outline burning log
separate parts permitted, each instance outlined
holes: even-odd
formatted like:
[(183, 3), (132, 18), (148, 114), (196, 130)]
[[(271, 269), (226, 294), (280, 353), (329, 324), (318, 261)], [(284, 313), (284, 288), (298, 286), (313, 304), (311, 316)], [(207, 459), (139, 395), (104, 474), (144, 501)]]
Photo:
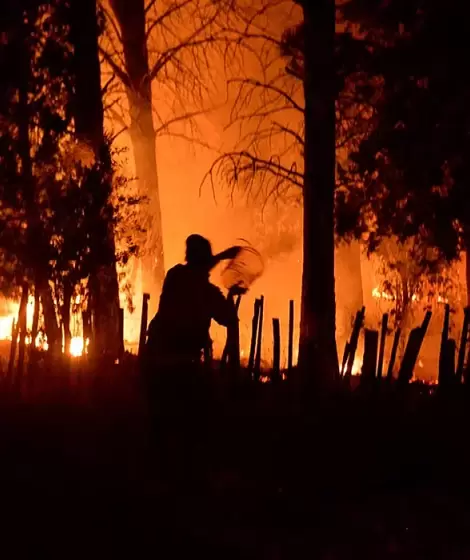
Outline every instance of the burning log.
[(260, 379), (261, 365), (262, 338), (264, 309), (264, 296), (261, 296), (259, 302), (260, 300), (259, 309), (260, 309), (259, 314), (257, 344), (254, 371), (254, 378), (257, 382)]
[(248, 374), (250, 378), (253, 374), (254, 368), (255, 356), (257, 339), (259, 322), (260, 310), (261, 303), (260, 299), (256, 299), (254, 303), (254, 311), (252, 321), (252, 330), (250, 346), (250, 351), (248, 365)]
[(468, 338), (468, 333), (470, 322), (470, 307), (466, 307), (464, 311), (464, 317), (461, 335), (459, 350), (457, 367), (456, 374), (456, 378), (458, 383), (462, 382), (463, 373), (466, 354), (466, 350)]
[(385, 313), (382, 318), (381, 332), (379, 354), (377, 366), (377, 378), (380, 380), (382, 377), (385, 348), (388, 323), (389, 314)]
[(138, 353), (139, 358), (142, 358), (145, 346), (147, 333), (148, 321), (148, 303), (150, 299), (150, 295), (147, 293), (143, 293), (141, 320), (139, 342)]
[(278, 318), (272, 318), (273, 332), (273, 360), (272, 381), (277, 383), (280, 379), (280, 322)]
[(416, 328), (411, 331), (405, 351), (398, 377), (398, 382), (403, 385), (407, 384), (411, 381), (418, 356), (432, 315), (431, 311), (427, 311), (425, 317), (421, 326)]
[(391, 354), (388, 366), (387, 377), (387, 381), (391, 382), (393, 375), (393, 371), (396, 359), (399, 343), (401, 333), (401, 329), (398, 328), (395, 333), (393, 342), (392, 347)]
[(292, 372), (293, 364), (293, 345), (294, 323), (294, 300), (290, 300), (289, 305), (289, 316), (288, 339), (288, 358), (287, 369), (289, 375)]
[(366, 383), (374, 382), (372, 381), (375, 380), (377, 363), (378, 348), (379, 334), (377, 330), (365, 329), (364, 334), (364, 354), (362, 370), (362, 381)]

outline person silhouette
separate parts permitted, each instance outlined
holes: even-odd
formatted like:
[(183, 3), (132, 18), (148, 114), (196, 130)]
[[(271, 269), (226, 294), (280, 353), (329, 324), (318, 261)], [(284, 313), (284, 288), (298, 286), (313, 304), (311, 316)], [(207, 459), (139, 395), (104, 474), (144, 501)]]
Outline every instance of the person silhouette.
[(211, 344), (209, 330), (212, 319), (223, 326), (228, 328), (238, 320), (237, 314), (233, 301), (233, 296), (244, 291), (236, 286), (229, 290), (228, 297), (224, 296), (220, 289), (210, 282), (210, 271), (222, 260), (235, 258), (240, 251), (240, 247), (233, 246), (214, 256), (210, 241), (201, 235), (193, 234), (186, 239), (186, 263), (177, 265), (170, 269), (165, 277), (157, 313), (149, 324), (147, 346), (150, 360), (160, 366), (177, 367), (200, 364), (204, 350)]

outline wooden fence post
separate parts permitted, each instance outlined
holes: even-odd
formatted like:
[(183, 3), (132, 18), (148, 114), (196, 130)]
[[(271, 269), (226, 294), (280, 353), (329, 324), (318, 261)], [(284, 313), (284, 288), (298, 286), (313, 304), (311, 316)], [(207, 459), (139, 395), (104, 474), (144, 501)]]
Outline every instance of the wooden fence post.
[(456, 374), (457, 382), (461, 384), (462, 380), (464, 367), (466, 354), (466, 350), (468, 338), (468, 333), (470, 321), (470, 307), (466, 307), (464, 311), (464, 317), (461, 335), (460, 342), (458, 358)]
[(399, 384), (406, 385), (412, 379), (415, 366), (419, 353), (431, 319), (432, 313), (428, 310), (421, 326), (412, 330), (410, 334), (398, 377)]
[(119, 312), (119, 346), (118, 355), (119, 363), (121, 363), (123, 358), (125, 349), (124, 346), (124, 309), (120, 307)]
[[(223, 369), (227, 364), (233, 377), (239, 372), (240, 366), (240, 347), (239, 324), (238, 319), (235, 324), (227, 329), (227, 340), (224, 348), (221, 363)], [(241, 301), (241, 295), (238, 295), (234, 305), (237, 316), (238, 318), (238, 313)]]
[(364, 355), (362, 368), (361, 381), (367, 383), (374, 382), (376, 375), (377, 359), (378, 349), (379, 333), (375, 330), (365, 329), (364, 334), (365, 334), (364, 341)]
[(386, 339), (388, 324), (388, 320), (389, 316), (388, 313), (385, 313), (382, 318), (380, 342), (379, 354), (377, 366), (377, 378), (380, 379), (382, 378), (383, 366), (385, 349)]
[(289, 313), (288, 336), (288, 356), (287, 371), (289, 375), (292, 372), (293, 366), (293, 345), (294, 323), (294, 300), (289, 300)]
[(257, 346), (256, 351), (254, 371), (254, 377), (257, 382), (260, 378), (261, 366), (262, 338), (263, 330), (264, 305), (264, 296), (260, 296), (260, 308), (258, 326)]
[(388, 366), (387, 377), (387, 381), (391, 381), (393, 377), (393, 371), (396, 359), (397, 351), (398, 351), (399, 341), (402, 329), (398, 328), (395, 333), (389, 362)]
[(138, 355), (141, 359), (145, 347), (146, 339), (148, 324), (148, 303), (150, 299), (150, 295), (147, 293), (143, 293), (141, 320), (139, 342)]
[(9, 360), (7, 374), (7, 379), (10, 384), (13, 379), (14, 368), (15, 362), (17, 345), (18, 333), (18, 327), (17, 322), (13, 317), (12, 324), (12, 338), (11, 342)]
[(278, 318), (272, 318), (273, 332), (273, 362), (272, 381), (277, 383), (280, 379), (280, 336), (280, 322)]
[(248, 376), (251, 378), (253, 374), (254, 368), (256, 347), (258, 331), (259, 324), (260, 308), (261, 303), (259, 299), (255, 299), (254, 305), (254, 309), (252, 321), (252, 330), (251, 337), (249, 358), (248, 365)]
[(365, 315), (365, 307), (362, 308), (356, 315), (355, 321), (349, 344), (348, 353), (347, 363), (347, 367), (345, 375), (348, 379), (351, 377), (359, 338), (360, 331), (362, 327)]
[(447, 369), (448, 365), (447, 353), (448, 347), (449, 323), (450, 323), (450, 307), (448, 303), (445, 306), (443, 326), (441, 336), (441, 340), (439, 358), (439, 362), (438, 383), (439, 385), (447, 383), (449, 378), (450, 373)]

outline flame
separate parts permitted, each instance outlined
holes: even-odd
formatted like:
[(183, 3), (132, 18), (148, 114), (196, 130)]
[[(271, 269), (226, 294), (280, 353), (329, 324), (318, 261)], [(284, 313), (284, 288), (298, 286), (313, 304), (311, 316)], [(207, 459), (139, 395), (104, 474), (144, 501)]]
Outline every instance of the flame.
[(394, 296), (386, 292), (382, 291), (377, 287), (372, 290), (372, 296), (377, 299), (384, 299), (389, 301), (393, 301), (395, 299)]
[(6, 316), (0, 317), (0, 340), (11, 340), (12, 328), (13, 320), (13, 316), (7, 315), (9, 316)]
[[(8, 314), (0, 316), (0, 340), (7, 341), (12, 341), (12, 333), (13, 321), (17, 321), (19, 310), (19, 303), (14, 301), (9, 300), (7, 303)], [(79, 357), (86, 353), (88, 348), (89, 340), (79, 336), (74, 336), (71, 341), (70, 345), (69, 352), (72, 357)], [(32, 326), (35, 302), (34, 297), (30, 296), (27, 304), (26, 313), (26, 318), (27, 328), (30, 330)], [(40, 331), (37, 335), (34, 344), (37, 349), (47, 351), (49, 347), (46, 334)], [(29, 333), (25, 338), (25, 345), (32, 345), (32, 337)], [(75, 301), (77, 305), (80, 303), (80, 296), (76, 296)]]
[(361, 358), (357, 357), (356, 357), (353, 364), (352, 371), (352, 375), (355, 376), (361, 375), (361, 373), (363, 362)]
[(69, 350), (71, 356), (75, 357), (79, 357), (83, 355), (84, 351), (86, 351), (86, 347), (88, 342), (88, 338), (85, 345), (85, 343), (83, 337), (72, 337)]

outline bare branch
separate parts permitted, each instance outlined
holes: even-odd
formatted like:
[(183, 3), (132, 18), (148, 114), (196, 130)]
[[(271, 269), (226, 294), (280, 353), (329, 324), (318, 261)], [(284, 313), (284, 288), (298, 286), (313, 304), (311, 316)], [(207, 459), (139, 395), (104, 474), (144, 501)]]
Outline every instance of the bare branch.
[(108, 104), (104, 105), (103, 109), (106, 113), (106, 111), (111, 111), (115, 105), (119, 103), (121, 101), (118, 99), (116, 99), (114, 100)]
[(299, 134), (290, 128), (280, 124), (281, 123), (273, 122), (273, 126), (277, 128), (282, 132), (289, 136), (292, 136), (294, 139), (299, 145), (300, 146), (304, 146), (304, 138)]
[[(181, 10), (186, 6), (194, 0), (184, 0), (179, 4), (173, 4), (164, 12), (161, 15), (151, 22), (146, 31), (147, 40), (154, 28), (164, 24), (164, 21), (168, 18), (173, 14)], [(155, 0), (150, 3), (150, 4), (146, 9), (146, 14), (151, 7), (155, 4)]]
[(127, 74), (123, 69), (119, 67), (110, 55), (104, 49), (100, 47), (100, 53), (103, 57), (106, 62), (110, 65), (114, 72), (119, 78), (124, 85), (129, 88), (131, 87), (131, 83), (129, 78)]
[(117, 121), (117, 123), (121, 125), (123, 131), (128, 129), (128, 126), (125, 121), (123, 117), (119, 112), (115, 110), (114, 106), (111, 106), (106, 109), (107, 113), (108, 112), (112, 115), (113, 119)]
[(161, 134), (168, 131), (171, 126), (177, 123), (188, 121), (204, 114), (206, 114), (206, 111), (193, 111), (185, 114), (176, 116), (170, 120), (166, 121), (159, 127), (155, 131), (156, 135)]
[(101, 91), (103, 96), (107, 93), (110, 86), (116, 77), (116, 74), (113, 73), (109, 79), (102, 88), (102, 90)]
[(126, 131), (127, 131), (127, 126), (125, 126), (116, 133), (115, 134), (111, 136), (110, 140), (112, 144), (117, 138), (119, 136)]
[(112, 16), (104, 5), (102, 1), (99, 1), (99, 6), (102, 12), (104, 13), (106, 21), (111, 24), (111, 25), (116, 36), (121, 44), (122, 44), (122, 38), (119, 27), (118, 26), (114, 17)]
[[(210, 37), (202, 39), (196, 40), (197, 39), (192, 40), (190, 36), (186, 41), (166, 51), (153, 66), (149, 74), (151, 80), (155, 79), (163, 68), (167, 65), (169, 61), (173, 59), (181, 50), (196, 47), (200, 47), (205, 46), (210, 43), (214, 42), (214, 38)], [(196, 32), (192, 35), (195, 37), (200, 33)]]
[(224, 154), (218, 157), (214, 162), (209, 170), (205, 175), (201, 183), (201, 188), (209, 179), (213, 186), (215, 175), (223, 175), (234, 188), (243, 181), (248, 182), (248, 191), (253, 187), (256, 178), (261, 185), (263, 177), (259, 176), (268, 176), (273, 179), (278, 191), (284, 184), (284, 188), (297, 187), (303, 188), (303, 173), (297, 171), (296, 167), (287, 168), (274, 158), (266, 159), (246, 151), (237, 151)]
[(270, 91), (277, 94), (283, 99), (294, 109), (298, 111), (303, 115), (304, 113), (304, 108), (300, 105), (285, 91), (271, 83), (263, 83), (256, 79), (244, 78), (239, 79), (233, 79), (229, 80), (229, 83), (242, 84), (250, 85), (256, 88), (260, 88), (264, 90)]

